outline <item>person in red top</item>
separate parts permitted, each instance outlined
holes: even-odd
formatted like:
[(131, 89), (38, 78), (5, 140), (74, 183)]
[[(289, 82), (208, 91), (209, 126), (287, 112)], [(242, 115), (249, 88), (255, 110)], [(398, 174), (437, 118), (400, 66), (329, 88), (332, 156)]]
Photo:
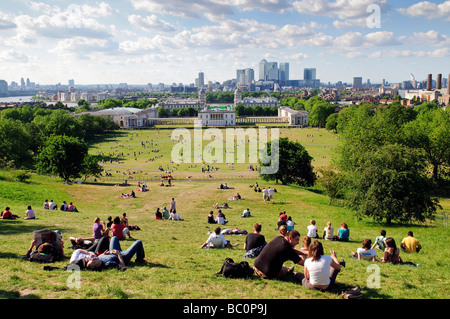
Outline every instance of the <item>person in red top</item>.
[(11, 207), (6, 207), (4, 211), (1, 214), (1, 218), (4, 219), (15, 219), (20, 217), (16, 215), (11, 213), (10, 208)]
[(288, 218), (288, 216), (287, 216), (285, 211), (281, 212), (280, 212), (277, 225), (279, 227), (277, 228), (278, 230), (281, 225), (286, 225), (287, 220)]
[(129, 238), (132, 238), (130, 234), (129, 229), (122, 223), (121, 222), (120, 217), (116, 216), (118, 217), (114, 218), (113, 223), (111, 227), (113, 234), (113, 236), (115, 236), (120, 240), (122, 240), (126, 238), (126, 234), (127, 236), (128, 234)]

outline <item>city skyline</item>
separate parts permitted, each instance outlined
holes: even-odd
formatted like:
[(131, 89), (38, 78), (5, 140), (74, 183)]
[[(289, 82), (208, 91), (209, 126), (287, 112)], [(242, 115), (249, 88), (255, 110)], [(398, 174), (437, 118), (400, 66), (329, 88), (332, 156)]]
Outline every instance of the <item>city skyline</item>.
[(112, 83), (144, 84), (151, 83), (194, 83), (199, 73), (204, 73), (204, 81), (221, 82), (236, 78), (236, 70), (252, 68), (258, 81), (258, 63), (263, 59), (289, 64), (289, 79), (303, 79), (305, 68), (317, 69), (316, 77), (325, 83), (343, 81), (351, 84), (354, 77), (362, 77), (364, 82), (380, 83), (384, 78), (390, 82), (403, 82), (412, 74), (419, 80), (425, 79), (428, 74), (449, 73), (446, 69), (450, 55), (450, 36), (448, 26), (450, 22), (450, 1), (410, 1), (406, 3), (383, 0), (344, 0), (338, 1), (316, 0), (236, 0), (210, 1), (206, 0), (188, 1), (174, 0), (82, 1), (19, 0), (0, 4), (0, 79), (17, 82), (23, 77), (42, 85), (67, 82), (73, 78), (77, 84)]

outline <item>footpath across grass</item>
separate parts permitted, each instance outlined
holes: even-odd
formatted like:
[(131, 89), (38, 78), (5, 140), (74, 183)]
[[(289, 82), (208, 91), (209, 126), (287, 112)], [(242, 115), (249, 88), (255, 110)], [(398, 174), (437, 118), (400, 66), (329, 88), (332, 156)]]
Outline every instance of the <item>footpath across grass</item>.
[[(63, 184), (60, 179), (33, 174), (29, 182), (21, 183), (14, 181), (12, 172), (0, 171), (0, 206), (11, 206), (11, 211), (22, 218), (15, 220), (0, 220), (0, 255), (1, 279), (0, 298), (81, 299), (320, 299), (341, 299), (340, 291), (347, 287), (359, 285), (366, 299), (449, 299), (449, 285), (449, 232), (442, 219), (424, 224), (379, 224), (367, 219), (358, 220), (352, 212), (338, 202), (332, 206), (328, 205), (328, 198), (317, 188), (307, 188), (269, 183), (259, 180), (221, 180), (218, 174), (210, 180), (175, 179), (173, 187), (159, 187), (156, 182), (148, 182), (149, 192), (137, 192), (138, 178), (130, 179), (128, 187), (116, 186), (117, 182), (86, 182), (71, 185)], [(326, 254), (332, 249), (336, 251), (339, 259), (345, 258), (346, 264), (337, 279), (337, 287), (328, 293), (310, 291), (292, 281), (265, 280), (260, 278), (242, 279), (227, 279), (215, 276), (226, 257), (239, 261), (243, 260), (245, 235), (226, 235), (232, 244), (239, 243), (232, 249), (198, 249), (216, 225), (207, 224), (207, 216), (217, 202), (221, 204), (227, 202), (231, 208), (223, 210), (229, 223), (222, 228), (252, 230), (256, 222), (263, 224), (262, 233), (268, 241), (279, 234), (275, 228), (279, 212), (284, 210), (296, 223), (295, 227), (303, 237), (310, 220), (314, 218), (320, 231), (329, 220), (337, 233), (340, 222), (346, 222), (350, 229), (350, 243), (323, 241)], [(45, 271), (42, 264), (30, 262), (17, 257), (26, 253), (32, 239), (32, 231), (42, 229), (59, 229), (64, 237), (66, 258), (51, 265), (62, 268), (68, 263), (71, 253), (69, 237), (91, 237), (94, 220), (97, 216), (104, 220), (109, 216), (121, 216), (124, 211), (128, 214), (130, 224), (138, 225), (142, 230), (132, 232), (132, 238), (143, 240), (147, 264), (132, 264), (124, 273), (115, 269), (98, 272), (80, 272), (80, 288), (71, 287), (74, 273), (60, 270)], [(357, 249), (365, 238), (375, 239), (383, 228), (399, 244), (411, 229), (424, 248), (417, 254), (400, 253), (403, 259), (421, 265), (417, 267), (395, 265), (353, 260), (350, 253)], [(177, 201), (177, 210), (184, 221), (155, 220), (156, 207), (168, 206), (172, 196)], [(45, 199), (54, 199), (59, 205), (62, 201), (73, 202), (79, 213), (44, 210), (41, 205)], [(116, 170), (122, 172), (133, 163), (152, 170), (160, 165), (167, 165), (168, 160), (144, 164), (146, 157), (135, 159), (128, 154)], [(249, 187), (257, 181), (261, 187), (271, 186), (277, 189), (274, 203), (264, 203), (261, 194)], [(92, 153), (114, 149), (117, 140), (110, 140), (91, 147)], [(37, 220), (23, 220), (28, 204), (36, 210)], [(321, 159), (330, 160), (333, 137), (329, 136), (329, 148), (320, 148), (316, 151), (327, 151)], [(136, 191), (137, 199), (118, 198), (118, 195)], [(219, 182), (226, 182), (235, 189), (218, 190)], [(250, 207), (252, 218), (241, 218), (240, 213)], [(238, 193), (242, 195), (242, 201), (232, 201), (227, 199)], [(134, 241), (128, 238), (120, 244), (127, 249)], [(307, 132), (299, 130), (296, 138), (301, 142)], [(448, 209), (449, 199), (442, 199), (443, 209)], [(165, 145), (160, 152), (167, 155), (170, 145)], [(295, 264), (295, 271), (303, 273), (303, 268)], [(139, 135), (152, 134), (156, 132), (138, 131)], [(120, 137), (129, 140), (130, 131)], [(249, 264), (253, 265), (254, 260), (248, 258)], [(382, 258), (382, 252), (378, 252), (377, 258)], [(328, 133), (323, 130), (322, 139)]]

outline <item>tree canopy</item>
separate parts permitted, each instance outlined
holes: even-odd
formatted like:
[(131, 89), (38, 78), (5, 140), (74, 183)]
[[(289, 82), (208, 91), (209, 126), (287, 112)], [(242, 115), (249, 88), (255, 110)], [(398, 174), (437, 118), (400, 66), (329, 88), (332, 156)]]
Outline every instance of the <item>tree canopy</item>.
[(310, 186), (314, 185), (316, 177), (311, 164), (312, 158), (306, 150), (300, 143), (289, 141), (288, 138), (280, 138), (278, 142), (279, 148), (274, 150), (277, 154), (272, 154), (272, 142), (268, 142), (265, 150), (263, 153), (272, 158), (278, 157), (278, 170), (273, 174), (261, 174), (261, 166), (268, 166), (266, 159), (259, 161), (261, 178), (267, 181), (271, 180), (280, 181), (283, 185), (292, 184), (296, 184), (302, 186)]

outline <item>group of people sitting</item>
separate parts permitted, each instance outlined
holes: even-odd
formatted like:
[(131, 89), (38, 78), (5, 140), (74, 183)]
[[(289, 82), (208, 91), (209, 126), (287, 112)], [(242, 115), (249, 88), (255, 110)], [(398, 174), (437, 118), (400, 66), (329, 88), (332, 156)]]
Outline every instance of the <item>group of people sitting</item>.
[(168, 210), (166, 206), (162, 207), (162, 212), (158, 207), (155, 213), (155, 218), (160, 220), (164, 219), (165, 220), (170, 220), (183, 221), (183, 220), (177, 212), (176, 209), (176, 203), (174, 198), (173, 197), (170, 203), (170, 210)]
[[(404, 261), (400, 256), (400, 250), (406, 253), (418, 253), (422, 248), (418, 240), (413, 235), (413, 231), (408, 231), (407, 236), (402, 241), (398, 248), (393, 237), (386, 237), (386, 231), (382, 230), (379, 237), (377, 236), (373, 244), (370, 238), (363, 239), (362, 247), (358, 248), (356, 252), (352, 252), (353, 258), (360, 260), (379, 261), (386, 263), (398, 264), (415, 266), (415, 264), (409, 261)], [(377, 250), (383, 251), (383, 257), (379, 259), (377, 257)]]
[[(74, 206), (72, 202), (71, 201), (68, 205), (66, 201), (63, 201), (63, 202), (60, 207), (60, 209), (61, 211), (78, 212), (78, 209)], [(46, 199), (43, 204), (43, 209), (53, 210), (57, 210), (58, 209), (58, 205), (52, 198), (49, 202), (48, 199)]]

